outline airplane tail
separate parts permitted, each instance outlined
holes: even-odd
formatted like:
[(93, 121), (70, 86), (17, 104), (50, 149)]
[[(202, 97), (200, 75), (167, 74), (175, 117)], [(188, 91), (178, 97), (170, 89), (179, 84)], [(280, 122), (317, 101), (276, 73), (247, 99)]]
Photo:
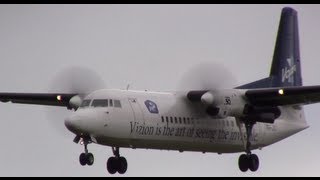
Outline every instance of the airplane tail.
[(247, 84), (237, 87), (237, 89), (246, 89), (258, 88), (277, 87), (298, 86), (302, 86), (301, 66), (300, 61), (299, 39), (297, 11), (288, 7), (282, 8), (282, 11), (278, 31), (274, 52), (273, 57), (271, 69), (269, 77)]
[[(258, 88), (279, 87), (298, 86), (302, 86), (302, 76), (301, 71), (299, 43), (298, 24), (297, 11), (291, 8), (287, 7), (282, 9), (281, 17), (279, 25), (277, 37), (275, 46), (271, 68), (269, 77), (247, 84), (237, 87), (237, 89), (249, 89)], [(287, 132), (285, 132), (286, 136), (280, 137), (278, 138), (282, 139), (298, 132), (308, 127), (305, 117), (303, 107), (301, 106), (281, 106), (281, 115), (278, 119), (282, 119), (285, 124), (283, 130)], [(291, 123), (289, 127), (287, 123)]]

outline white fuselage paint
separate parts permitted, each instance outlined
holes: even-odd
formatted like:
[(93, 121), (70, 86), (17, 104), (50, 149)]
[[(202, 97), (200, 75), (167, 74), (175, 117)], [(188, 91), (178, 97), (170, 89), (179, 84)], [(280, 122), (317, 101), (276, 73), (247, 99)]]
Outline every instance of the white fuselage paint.
[[(76, 121), (78, 132), (85, 132), (89, 134), (94, 142), (99, 144), (116, 147), (155, 149), (170, 150), (226, 153), (240, 152), (245, 150), (245, 127), (243, 123), (239, 123), (240, 129), (237, 125), (236, 119), (232, 117), (221, 119), (215, 119), (207, 115), (204, 109), (203, 104), (190, 102), (186, 97), (186, 92), (156, 92), (140, 91), (118, 90), (99, 90), (88, 95), (85, 99), (116, 99), (121, 101), (121, 108), (111, 107), (92, 107), (80, 108), (71, 116)], [(274, 143), (292, 135), (308, 127), (304, 119), (303, 110), (295, 109), (292, 107), (281, 107), (282, 115), (276, 120), (274, 124), (256, 123), (253, 129), (252, 142), (252, 149), (260, 148)], [(144, 102), (148, 100), (154, 102), (158, 108), (158, 113), (150, 113)], [(187, 118), (185, 123), (183, 118)]]

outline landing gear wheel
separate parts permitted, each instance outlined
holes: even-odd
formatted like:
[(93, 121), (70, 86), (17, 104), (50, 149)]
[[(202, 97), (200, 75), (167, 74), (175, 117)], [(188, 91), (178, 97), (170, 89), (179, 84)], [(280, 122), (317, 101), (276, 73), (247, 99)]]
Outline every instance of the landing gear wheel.
[(248, 162), (249, 166), (249, 169), (253, 172), (257, 171), (257, 170), (259, 167), (259, 159), (257, 155), (253, 154), (252, 153), (249, 157), (248, 161), (249, 163)]
[(124, 157), (120, 156), (119, 149), (119, 147), (112, 147), (112, 152), (113, 150), (114, 157), (111, 157), (108, 159), (106, 164), (108, 172), (111, 174), (115, 174), (117, 171), (119, 174), (123, 174), (127, 171), (128, 163), (127, 165), (127, 161)]
[(246, 172), (247, 171), (249, 167), (248, 165), (249, 163), (248, 164), (249, 160), (249, 156), (245, 154), (242, 154), (239, 158), (238, 162), (239, 166), (239, 168), (242, 172)]
[(81, 153), (79, 157), (79, 161), (82, 166), (85, 166), (87, 164), (87, 160), (86, 155), (85, 153)]
[(75, 143), (78, 143), (82, 137), (84, 145), (84, 153), (81, 153), (79, 157), (79, 161), (82, 166), (89, 165), (89, 166), (93, 165), (94, 161), (94, 157), (93, 154), (88, 152), (88, 150), (87, 145), (92, 142), (91, 141), (89, 137), (84, 137), (76, 136), (74, 140)]
[(107, 162), (107, 169), (110, 174), (114, 174), (116, 173), (118, 168), (117, 165), (117, 159), (114, 157), (110, 157)]
[[(246, 141), (245, 150), (246, 154), (242, 154), (239, 158), (238, 162), (239, 168), (242, 172), (246, 172), (249, 168), (252, 172), (258, 171), (257, 170), (259, 167), (259, 160), (257, 155), (253, 154), (251, 154), (251, 143), (252, 131), (254, 126), (256, 122), (255, 120), (247, 118), (242, 119), (242, 121), (243, 122), (244, 122), (246, 130)], [(239, 127), (240, 129), (240, 126)]]
[(239, 158), (238, 164), (239, 162), (239, 168), (242, 172), (246, 172), (249, 169), (253, 172), (257, 171), (259, 167), (259, 159), (257, 155), (253, 154), (242, 154)]
[(89, 165), (89, 166), (93, 165), (94, 161), (94, 157), (92, 153), (81, 153), (79, 157), (79, 161), (82, 166)]
[(125, 158), (124, 157), (120, 157), (118, 160), (117, 158), (118, 162), (118, 166), (119, 164), (118, 169), (118, 173), (120, 174), (124, 174), (127, 170), (127, 162)]
[(86, 164), (90, 166), (93, 165), (94, 161), (94, 157), (92, 153), (87, 153), (86, 156)]

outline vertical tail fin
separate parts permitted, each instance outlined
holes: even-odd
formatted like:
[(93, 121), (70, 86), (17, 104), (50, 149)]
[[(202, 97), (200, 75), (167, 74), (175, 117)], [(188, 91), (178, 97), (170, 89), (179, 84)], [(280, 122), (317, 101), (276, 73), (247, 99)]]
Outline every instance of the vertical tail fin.
[[(291, 8), (287, 7), (282, 9), (281, 17), (279, 25), (277, 37), (274, 52), (271, 69), (269, 77), (244, 85), (236, 88), (241, 89), (247, 89), (262, 88), (275, 87), (298, 86), (302, 86), (302, 81), (300, 59), (299, 41), (298, 24), (297, 12)], [(280, 123), (276, 126), (280, 126), (284, 127), (279, 129), (278, 139), (274, 141), (270, 141), (270, 143), (274, 143), (275, 141), (279, 141), (296, 133), (310, 126), (306, 123), (303, 107), (298, 105), (293, 106), (280, 106), (281, 115), (275, 123)]]
[[(299, 86), (302, 86), (302, 80), (300, 54), (299, 40), (298, 23), (297, 11), (291, 8), (287, 7), (282, 9), (281, 17), (275, 46), (272, 64), (269, 78), (271, 79), (271, 87)], [(285, 116), (282, 119), (286, 122), (295, 122), (289, 126), (286, 126), (287, 135), (296, 133), (308, 127), (302, 106), (291, 106), (287, 107), (282, 107), (282, 114)]]
[(270, 74), (272, 81), (272, 87), (293, 86), (302, 86), (302, 81), (300, 59), (299, 40), (297, 12), (293, 9), (287, 7), (282, 10), (280, 22), (277, 37), (273, 58)]
[(269, 77), (247, 84), (237, 87), (239, 89), (265, 88), (270, 87), (298, 86), (302, 86), (302, 81), (300, 60), (299, 37), (297, 11), (288, 7), (282, 8), (282, 11), (278, 31), (274, 52), (271, 69)]

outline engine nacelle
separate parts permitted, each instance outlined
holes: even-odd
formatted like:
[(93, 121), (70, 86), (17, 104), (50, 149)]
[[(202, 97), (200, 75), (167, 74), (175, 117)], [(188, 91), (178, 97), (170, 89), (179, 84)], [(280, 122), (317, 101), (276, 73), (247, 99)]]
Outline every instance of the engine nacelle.
[(252, 121), (268, 123), (273, 123), (276, 118), (280, 117), (281, 113), (280, 109), (277, 107), (271, 107), (267, 106), (263, 107), (259, 106), (254, 106), (246, 105), (244, 111), (244, 118), (249, 120)]
[(210, 91), (209, 91), (205, 93), (201, 96), (201, 102), (206, 105), (208, 106), (206, 112), (211, 116), (219, 118), (224, 118), (229, 116), (238, 117), (242, 116), (244, 111), (244, 108), (246, 104), (246, 102), (243, 98), (244, 94), (244, 91), (235, 89), (228, 89), (230, 90)]
[(237, 89), (223, 89), (225, 90), (205, 91), (193, 91), (189, 92), (187, 96), (190, 101), (195, 102), (202, 102), (206, 107), (206, 113), (214, 118), (225, 118), (230, 116), (240, 118), (244, 120), (248, 120), (254, 122), (258, 122), (273, 123), (275, 119), (277, 119), (281, 114), (281, 110), (277, 107), (263, 106), (254, 106), (250, 105), (250, 103), (246, 101), (245, 96), (245, 90)]

